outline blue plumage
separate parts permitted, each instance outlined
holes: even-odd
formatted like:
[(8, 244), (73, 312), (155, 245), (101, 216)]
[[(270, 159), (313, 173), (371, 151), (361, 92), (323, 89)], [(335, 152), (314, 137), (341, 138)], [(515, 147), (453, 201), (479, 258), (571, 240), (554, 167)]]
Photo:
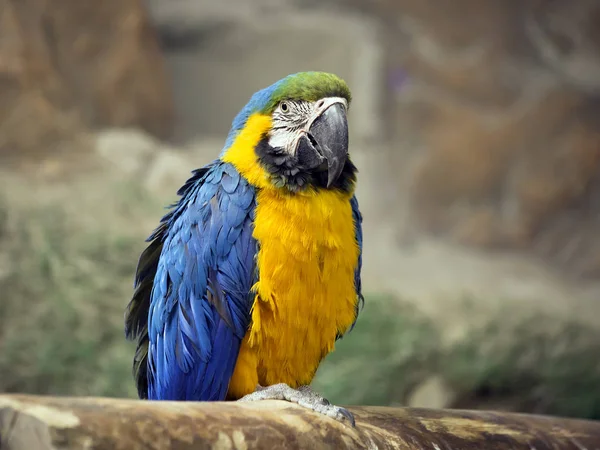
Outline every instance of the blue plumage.
[[(255, 203), (255, 191), (232, 165), (216, 161), (197, 171), (180, 190), (181, 199), (162, 220), (160, 226), (149, 238), (151, 244), (141, 257), (136, 278), (136, 291), (128, 310), (127, 335), (141, 339), (134, 365), (141, 398), (165, 400), (224, 400), (235, 365), (241, 342), (250, 324), (250, 311), (253, 299), (250, 290), (258, 274), (254, 263), (258, 245), (252, 235)], [(356, 197), (352, 197), (351, 204), (357, 239), (361, 252), (355, 274), (355, 285), (358, 297), (357, 316), (363, 300), (361, 290), (362, 244), (362, 218)]]
[(356, 306), (356, 314), (355, 319), (349, 330), (351, 331), (356, 323), (360, 310), (364, 303), (364, 298), (362, 294), (361, 272), (362, 268), (362, 251), (363, 247), (362, 216), (356, 196), (353, 196), (350, 201), (354, 223), (356, 240), (359, 247), (358, 263), (355, 272), (354, 280), (358, 299)]
[(148, 354), (148, 399), (195, 400), (224, 400), (240, 346), (249, 324), (252, 299), (250, 292), (255, 271), (256, 242), (252, 236), (252, 222), (254, 206), (254, 189), (244, 180), (232, 165), (216, 161), (200, 172), (202, 176), (192, 178), (181, 191), (182, 198), (172, 211), (163, 219), (162, 248), (155, 273), (148, 318), (149, 349)]
[(264, 108), (268, 103), (270, 101), (273, 94), (277, 89), (280, 86), (285, 82), (285, 78), (284, 78), (265, 88), (254, 93), (251, 98), (242, 110), (237, 114), (232, 123), (231, 129), (228, 135), (223, 149), (221, 154), (222, 156), (233, 143), (237, 135), (244, 127), (251, 114)]
[[(196, 171), (180, 190), (181, 199), (163, 219), (158, 229), (149, 237), (150, 245), (140, 258), (136, 280), (136, 291), (128, 309), (126, 335), (140, 339), (134, 366), (141, 398), (165, 400), (224, 400), (235, 365), (241, 342), (250, 324), (250, 311), (253, 299), (250, 290), (257, 277), (255, 262), (257, 244), (252, 235), (255, 203), (255, 191), (232, 165), (216, 161)], [(356, 316), (363, 301), (361, 290), (362, 244), (362, 218), (356, 197), (352, 197), (351, 202), (357, 242), (361, 250), (355, 274), (355, 286), (358, 298)]]

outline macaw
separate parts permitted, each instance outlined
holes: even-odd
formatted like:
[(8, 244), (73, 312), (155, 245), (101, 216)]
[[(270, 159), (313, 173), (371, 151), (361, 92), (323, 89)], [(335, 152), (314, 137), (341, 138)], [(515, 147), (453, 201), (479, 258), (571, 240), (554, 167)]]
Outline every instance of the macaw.
[(355, 194), (356, 168), (348, 154), (347, 112), (352, 96), (346, 83), (334, 74), (318, 72), (294, 73), (255, 93), (235, 118), (219, 158), (197, 170), (178, 191), (179, 199), (161, 221), (139, 259), (132, 298), (125, 312), (125, 337), (137, 341), (133, 370), (140, 399), (203, 401), (280, 399), (293, 402), (355, 426), (351, 412), (332, 404), (309, 387), (321, 360), (334, 349), (335, 342), (354, 326), (363, 301), (361, 290), (362, 242), (362, 218)]

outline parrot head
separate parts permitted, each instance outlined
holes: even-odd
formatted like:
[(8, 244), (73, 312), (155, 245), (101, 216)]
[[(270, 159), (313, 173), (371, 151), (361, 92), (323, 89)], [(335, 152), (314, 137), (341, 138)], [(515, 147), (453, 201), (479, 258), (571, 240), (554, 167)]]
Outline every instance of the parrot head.
[(351, 100), (350, 90), (342, 79), (333, 74), (321, 72), (303, 72), (290, 75), (255, 93), (233, 121), (224, 152), (235, 145), (236, 139), (249, 129), (254, 130), (255, 136), (252, 150), (257, 162), (264, 171), (271, 184), (296, 192), (309, 188), (332, 188), (348, 182), (340, 179), (344, 171), (354, 181), (355, 168), (349, 160), (348, 151), (348, 132), (347, 113)]

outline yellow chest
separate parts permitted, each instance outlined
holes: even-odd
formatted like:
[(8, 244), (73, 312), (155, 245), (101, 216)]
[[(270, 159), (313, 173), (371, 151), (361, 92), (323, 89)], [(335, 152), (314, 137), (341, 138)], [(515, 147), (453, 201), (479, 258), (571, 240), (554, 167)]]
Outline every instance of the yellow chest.
[(258, 192), (254, 234), (259, 244), (257, 259), (259, 280), (255, 287), (257, 293), (252, 312), (252, 324), (248, 334), (248, 346), (256, 352), (259, 383), (264, 386), (283, 381), (291, 385), (306, 384), (310, 382), (322, 358), (333, 349), (337, 334), (345, 332), (354, 320), (357, 297), (354, 284), (354, 273), (357, 263), (359, 250), (356, 241), (349, 195), (336, 192), (325, 191), (312, 195), (285, 195), (271, 189)]
[(246, 125), (223, 157), (224, 161), (232, 164), (257, 190), (254, 230), (254, 236), (259, 244), (257, 259), (259, 278), (253, 289), (256, 294), (252, 310), (252, 323), (241, 345), (234, 372), (231, 378), (227, 398), (235, 399), (254, 391), (257, 384), (265, 386), (283, 382), (293, 387), (310, 383), (322, 358), (333, 349), (337, 335), (345, 332), (354, 321), (357, 298), (354, 283), (354, 272), (357, 266), (359, 250), (356, 240), (349, 194), (327, 190), (291, 195), (274, 188), (269, 181), (265, 171), (258, 163), (253, 149), (272, 124), (269, 116), (254, 114), (249, 117)]

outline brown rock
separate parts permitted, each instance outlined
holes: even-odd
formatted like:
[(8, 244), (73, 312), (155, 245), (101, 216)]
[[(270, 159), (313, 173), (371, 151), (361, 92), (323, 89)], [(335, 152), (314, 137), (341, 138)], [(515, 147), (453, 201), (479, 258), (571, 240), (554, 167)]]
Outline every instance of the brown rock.
[(525, 24), (525, 31), (544, 62), (567, 82), (577, 88), (598, 94), (600, 89), (600, 6), (596, 0), (577, 0), (577, 7), (573, 8), (573, 3), (556, 0), (531, 0), (528, 6)]
[(171, 96), (161, 54), (156, 37), (140, 0), (109, 1), (75, 0), (0, 0), (0, 140), (0, 156), (33, 155), (46, 154), (57, 148), (69, 148), (67, 144), (90, 128), (113, 126), (129, 126), (140, 127), (157, 136), (164, 137), (170, 134), (172, 118)]
[(402, 0), (398, 2), (378, 0), (379, 15), (386, 18), (390, 68), (407, 71), (408, 81), (397, 91), (391, 113), (392, 142), (398, 145), (390, 155), (390, 165), (402, 171), (399, 193), (410, 187), (409, 215), (412, 228), (476, 247), (517, 248), (544, 257), (574, 275), (600, 277), (600, 235), (589, 231), (600, 227), (600, 128), (597, 123), (600, 109), (596, 95), (600, 85), (600, 34), (597, 29), (600, 3), (592, 0), (580, 0), (568, 3), (553, 0), (529, 0), (522, 2), (506, 2), (462, 0), (445, 5), (432, 1)]

